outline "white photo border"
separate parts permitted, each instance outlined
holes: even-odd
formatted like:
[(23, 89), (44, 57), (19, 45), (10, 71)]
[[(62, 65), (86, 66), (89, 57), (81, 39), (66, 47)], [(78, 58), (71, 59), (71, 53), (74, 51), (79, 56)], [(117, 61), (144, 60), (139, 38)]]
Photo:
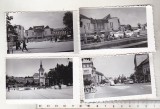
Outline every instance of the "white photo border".
[[(146, 8), (146, 12), (147, 28), (147, 41), (148, 47), (132, 48), (118, 48), (114, 49), (110, 48), (104, 49), (97, 49), (83, 50), (80, 44), (80, 54), (93, 54), (100, 55), (98, 54), (111, 55), (121, 54), (136, 53), (142, 53), (147, 52), (151, 53), (152, 52), (156, 52), (155, 43), (154, 35), (153, 20), (153, 13), (152, 6), (150, 5), (145, 5), (141, 6), (135, 5), (136, 6), (129, 5), (127, 6), (116, 6), (100, 7), (80, 7), (80, 9), (96, 9), (111, 8), (129, 8), (136, 7), (141, 8), (139, 7), (144, 7)], [(80, 32), (80, 28), (79, 26), (79, 30)], [(80, 39), (80, 35), (79, 33), (79, 37)], [(80, 43), (81, 45), (81, 42)]]
[[(11, 104), (55, 104), (57, 105), (78, 104), (80, 103), (80, 90), (79, 85), (80, 87), (79, 82), (80, 84), (79, 79), (79, 69), (78, 71), (79, 66), (75, 63), (79, 62), (79, 58), (75, 57), (67, 57), (68, 58), (72, 59), (73, 65), (73, 99), (8, 99), (6, 98), (6, 103)], [(43, 56), (45, 57), (39, 57), (23, 58), (25, 57), (21, 58), (23, 57), (15, 58), (6, 58), (9, 59), (54, 59), (56, 58), (60, 59), (67, 58), (65, 57), (49, 57)], [(6, 83), (6, 78), (5, 81)], [(6, 91), (6, 89), (4, 90)], [(6, 93), (5, 94), (6, 97)]]
[[(81, 94), (81, 100), (85, 101), (83, 102), (85, 103), (89, 103), (104, 102), (110, 101), (121, 100), (148, 100), (156, 98), (156, 89), (155, 82), (153, 62), (153, 55), (150, 53), (141, 53), (144, 54), (149, 54), (149, 63), (150, 67), (151, 81), (151, 89), (152, 93), (150, 94), (133, 95), (129, 96), (125, 96), (111, 97), (101, 98), (85, 99), (84, 89), (83, 76), (82, 65), (81, 67), (81, 74), (82, 74), (81, 78), (80, 82), (81, 80), (81, 89), (82, 87), (81, 91), (82, 89)], [(87, 57), (83, 57), (80, 59), (85, 58), (89, 58), (89, 55), (88, 57), (86, 56)], [(130, 55), (134, 55), (132, 54), (128, 54), (125, 56)], [(95, 56), (90, 56), (91, 58), (93, 57), (97, 57)], [(121, 56), (119, 55), (114, 55), (117, 56)], [(108, 57), (106, 56), (101, 56), (104, 57)], [(123, 56), (125, 55), (120, 55)], [(82, 60), (81, 63), (82, 64)]]

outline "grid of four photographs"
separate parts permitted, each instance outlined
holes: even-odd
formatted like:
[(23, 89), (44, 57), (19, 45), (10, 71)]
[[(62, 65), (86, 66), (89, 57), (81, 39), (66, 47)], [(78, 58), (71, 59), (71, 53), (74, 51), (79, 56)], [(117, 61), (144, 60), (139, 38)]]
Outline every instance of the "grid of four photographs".
[[(112, 100), (135, 99), (139, 98), (143, 99), (155, 96), (155, 91), (154, 74), (152, 58), (152, 54), (148, 53), (155, 51), (152, 19), (152, 11), (151, 6), (132, 6), (128, 7), (116, 7), (94, 8), (80, 8), (77, 15), (74, 11), (41, 12), (6, 12), (7, 52), (8, 56), (6, 60), (6, 99), (12, 102), (18, 100), (49, 100), (70, 102), (77, 101), (90, 102), (97, 101)], [(79, 16), (79, 21), (75, 20), (73, 16)], [(79, 26), (75, 28), (74, 23)], [(74, 50), (79, 47), (79, 50)]]

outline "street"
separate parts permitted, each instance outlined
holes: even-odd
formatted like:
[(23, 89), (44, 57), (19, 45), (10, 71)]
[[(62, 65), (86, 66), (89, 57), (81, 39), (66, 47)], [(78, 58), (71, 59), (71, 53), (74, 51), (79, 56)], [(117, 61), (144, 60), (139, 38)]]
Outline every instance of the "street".
[(71, 86), (70, 88), (60, 89), (44, 89), (28, 90), (11, 90), (11, 91), (6, 93), (6, 98), (9, 99), (72, 99), (73, 97), (73, 89)]
[[(26, 42), (28, 51), (25, 50), (22, 52), (22, 50), (18, 49), (20, 50), (16, 50), (16, 48), (14, 45), (13, 50), (13, 54), (22, 53), (48, 53), (61, 52), (73, 51), (73, 41), (61, 42), (56, 42), (52, 41), (54, 42), (48, 41), (45, 41), (41, 42), (31, 42), (27, 43)], [(21, 47), (22, 49), (22, 45), (21, 43)]]
[(96, 43), (92, 43), (81, 45), (82, 50), (97, 49), (102, 49), (113, 48), (111, 49), (118, 48), (133, 48), (146, 47), (148, 46), (147, 41), (147, 37), (145, 36), (141, 36), (143, 37), (135, 37), (120, 39), (115, 40), (107, 41)]
[(139, 95), (146, 94), (150, 94), (152, 93), (151, 88), (151, 84), (149, 83), (142, 83), (138, 84), (136, 83), (134, 84), (117, 84), (114, 86), (106, 86), (102, 87), (98, 86), (97, 89), (96, 93), (86, 93), (85, 96), (86, 99), (99, 98), (114, 97), (126, 96)]

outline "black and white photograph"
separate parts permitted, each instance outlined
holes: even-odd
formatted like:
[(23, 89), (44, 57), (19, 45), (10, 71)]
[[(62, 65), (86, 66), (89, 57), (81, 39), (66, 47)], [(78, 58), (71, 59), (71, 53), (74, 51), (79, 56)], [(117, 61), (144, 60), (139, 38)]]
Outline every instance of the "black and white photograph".
[(134, 54), (130, 55), (124, 55), (116, 56), (102, 57), (86, 58), (82, 58), (83, 79), (84, 91), (85, 99), (109, 98), (120, 97), (126, 97), (126, 96), (130, 97), (136, 95), (148, 95), (153, 93), (151, 81), (151, 72), (150, 67), (149, 54), (138, 54), (132, 55)]
[(148, 30), (147, 25), (148, 27), (147, 16), (147, 8), (145, 7), (109, 7), (107, 8), (80, 8), (80, 30), (81, 46), (81, 50), (85, 50), (104, 49), (113, 49), (132, 48), (147, 48), (148, 46)]
[(6, 62), (6, 99), (14, 100), (15, 99), (73, 99), (73, 62), (72, 64), (73, 59), (71, 58), (46, 58), (38, 59), (40, 58), (36, 59), (7, 59)]
[(73, 12), (69, 11), (60, 11), (58, 12), (10, 12), (6, 13), (6, 29), (7, 35), (6, 33), (7, 43), (7, 53), (10, 54), (34, 53), (47, 53), (66, 52), (72, 52), (74, 51), (73, 38)]

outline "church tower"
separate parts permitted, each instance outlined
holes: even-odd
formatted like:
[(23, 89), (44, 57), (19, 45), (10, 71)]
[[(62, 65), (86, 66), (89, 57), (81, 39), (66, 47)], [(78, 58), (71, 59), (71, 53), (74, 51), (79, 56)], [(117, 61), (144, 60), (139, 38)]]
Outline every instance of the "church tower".
[(40, 62), (39, 75), (39, 80), (40, 86), (46, 85), (45, 84), (45, 78), (44, 71), (42, 63), (42, 61)]

